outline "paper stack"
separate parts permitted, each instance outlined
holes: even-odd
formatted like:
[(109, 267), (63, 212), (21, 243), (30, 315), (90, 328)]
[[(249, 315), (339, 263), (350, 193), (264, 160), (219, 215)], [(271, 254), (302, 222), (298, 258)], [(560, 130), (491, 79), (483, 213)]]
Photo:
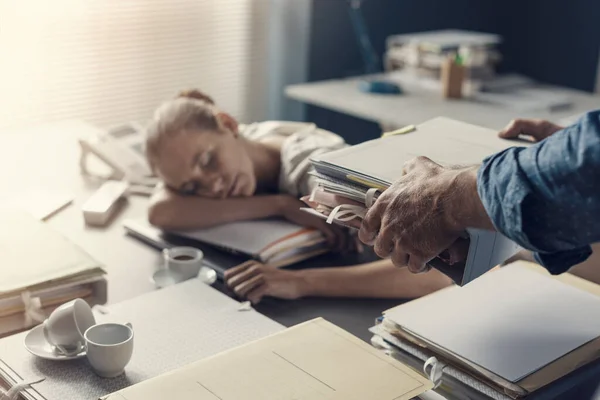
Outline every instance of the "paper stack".
[(3, 205), (0, 209), (0, 253), (2, 257), (0, 270), (0, 337), (12, 334), (29, 328), (42, 322), (55, 307), (74, 298), (82, 298), (92, 304), (106, 302), (106, 282), (104, 278), (105, 273), (100, 264), (74, 244), (45, 224), (24, 211)]
[(397, 358), (424, 371), (436, 384), (440, 392), (462, 393), (470, 398), (519, 399), (534, 393), (538, 395), (555, 382), (579, 368), (583, 367), (598, 359), (600, 347), (600, 297), (558, 280), (524, 263), (516, 263), (487, 274), (465, 287), (451, 287), (384, 312), (379, 324), (370, 330), (375, 334), (372, 344), (384, 349)]
[[(404, 163), (418, 156), (426, 156), (443, 165), (476, 165), (489, 155), (512, 146), (514, 142), (498, 139), (496, 131), (441, 117), (426, 122), (403, 132), (325, 154), (311, 160), (318, 186), (310, 197), (303, 199), (310, 207), (303, 210), (334, 223), (353, 228), (358, 228), (368, 209), (375, 201), (394, 181), (402, 176)], [(512, 256), (520, 249), (517, 245), (498, 233), (468, 228), (463, 237), (429, 264), (447, 274), (459, 285), (465, 284)]]

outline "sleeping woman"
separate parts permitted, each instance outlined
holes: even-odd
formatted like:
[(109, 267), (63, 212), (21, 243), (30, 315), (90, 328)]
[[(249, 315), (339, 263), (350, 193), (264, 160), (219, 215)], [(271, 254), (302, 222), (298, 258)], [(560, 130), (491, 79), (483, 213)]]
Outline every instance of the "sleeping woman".
[[(179, 230), (198, 229), (236, 221), (275, 217), (281, 217), (300, 225), (321, 230), (332, 248), (338, 251), (348, 251), (355, 243), (346, 230), (300, 210), (304, 205), (299, 198), (310, 194), (316, 185), (310, 173), (309, 157), (347, 146), (341, 137), (307, 123), (268, 121), (244, 125), (238, 123), (233, 117), (217, 107), (211, 98), (198, 90), (190, 90), (161, 105), (156, 111), (148, 129), (146, 152), (149, 163), (163, 183), (152, 198), (148, 216), (151, 224), (165, 230)], [(451, 285), (451, 280), (435, 269), (416, 276), (404, 268), (395, 268), (388, 259), (358, 265), (302, 270), (280, 269), (254, 262), (248, 262), (227, 271), (224, 281), (239, 297), (257, 303), (265, 296), (294, 299), (306, 296), (404, 298), (416, 298)]]

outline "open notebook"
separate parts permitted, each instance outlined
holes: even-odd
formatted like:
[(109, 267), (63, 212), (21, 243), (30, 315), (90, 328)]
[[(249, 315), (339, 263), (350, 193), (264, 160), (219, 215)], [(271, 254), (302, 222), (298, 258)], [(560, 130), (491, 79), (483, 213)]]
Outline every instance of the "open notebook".
[[(439, 117), (418, 125), (413, 132), (373, 140), (354, 146), (317, 156), (311, 160), (320, 190), (363, 204), (365, 207), (352, 205), (346, 209), (333, 208), (329, 209), (320, 204), (315, 208), (305, 210), (324, 219), (347, 226), (354, 221), (353, 227), (360, 226), (360, 221), (378, 194), (387, 189), (394, 181), (402, 176), (404, 163), (418, 156), (425, 156), (442, 165), (472, 165), (481, 163), (483, 159), (494, 153), (515, 145), (515, 142), (497, 138), (497, 131), (443, 117)], [(464, 236), (468, 243), (460, 243), (460, 258), (449, 265), (440, 257), (431, 261), (430, 265), (446, 274), (459, 285), (464, 285), (515, 254), (520, 248), (514, 243), (499, 233), (476, 229), (468, 229)], [(351, 218), (358, 218), (358, 224)]]
[[(187, 231), (173, 231), (163, 232), (166, 237), (182, 238), (208, 245), (238, 257), (238, 264), (249, 258), (278, 267), (287, 266), (326, 253), (329, 249), (325, 238), (320, 231), (303, 227), (282, 219), (264, 219), (258, 220), (240, 221), (221, 225), (210, 228)], [(147, 232), (158, 231), (146, 222), (128, 220), (125, 224), (126, 229), (137, 236), (148, 237)]]

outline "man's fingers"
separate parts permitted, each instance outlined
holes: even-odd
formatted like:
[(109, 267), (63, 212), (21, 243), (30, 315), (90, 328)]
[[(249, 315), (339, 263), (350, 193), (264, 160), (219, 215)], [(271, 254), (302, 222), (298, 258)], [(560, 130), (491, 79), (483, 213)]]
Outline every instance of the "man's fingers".
[(417, 167), (425, 165), (433, 167), (439, 167), (439, 164), (436, 163), (429, 158), (424, 156), (418, 156), (404, 163), (403, 168), (403, 175), (408, 174), (417, 168)]
[(381, 197), (368, 211), (365, 217), (362, 222), (361, 227), (359, 231), (359, 238), (364, 244), (372, 246), (380, 230), (382, 215), (385, 210), (385, 206), (381, 202)]
[(511, 121), (508, 126), (499, 132), (499, 136), (506, 139), (517, 138), (521, 135), (527, 135), (533, 137), (537, 142), (549, 136), (561, 128), (561, 127), (544, 120), (538, 119), (516, 119)]
[(391, 254), (391, 260), (395, 267), (402, 268), (407, 266), (408, 260), (408, 255), (405, 251), (403, 247), (397, 242), (395, 245), (393, 250)]
[(408, 269), (413, 273), (421, 273), (426, 272), (430, 269), (426, 266), (428, 261), (425, 257), (418, 255), (410, 254), (408, 260)]
[(377, 255), (382, 258), (387, 258), (394, 249), (394, 237), (392, 229), (388, 227), (381, 230), (375, 241), (374, 250)]

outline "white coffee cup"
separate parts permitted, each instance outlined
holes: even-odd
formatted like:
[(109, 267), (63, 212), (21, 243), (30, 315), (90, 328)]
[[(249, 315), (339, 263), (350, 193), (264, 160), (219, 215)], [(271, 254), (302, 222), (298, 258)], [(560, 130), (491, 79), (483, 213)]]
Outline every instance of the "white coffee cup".
[(94, 370), (100, 377), (111, 378), (116, 377), (122, 374), (126, 366), (131, 359), (133, 352), (134, 332), (131, 324), (107, 323), (92, 326), (84, 333), (87, 359)]
[(54, 310), (48, 318), (43, 322), (43, 332), (47, 342), (54, 347), (55, 351), (64, 355), (71, 355), (79, 353), (83, 349), (84, 343), (84, 334), (86, 330), (95, 324), (95, 318), (91, 309), (87, 302), (81, 299), (75, 299), (60, 306)]
[(169, 271), (170, 275), (178, 282), (180, 282), (197, 277), (203, 262), (203, 253), (201, 250), (191, 247), (175, 247), (163, 250), (165, 266)]

